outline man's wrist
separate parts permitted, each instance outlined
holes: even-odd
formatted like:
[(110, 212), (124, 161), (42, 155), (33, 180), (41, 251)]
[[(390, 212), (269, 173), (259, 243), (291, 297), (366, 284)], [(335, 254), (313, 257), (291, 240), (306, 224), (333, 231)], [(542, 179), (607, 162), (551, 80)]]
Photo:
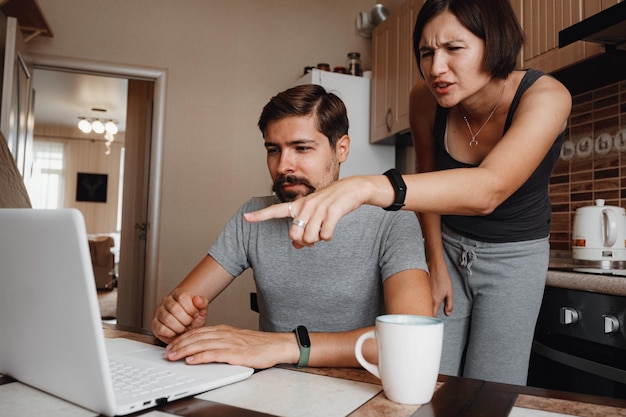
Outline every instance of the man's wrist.
[(303, 325), (299, 325), (292, 331), (295, 335), (299, 350), (299, 359), (296, 366), (299, 367), (303, 367), (307, 366), (309, 361), (310, 351), (311, 344), (307, 328)]

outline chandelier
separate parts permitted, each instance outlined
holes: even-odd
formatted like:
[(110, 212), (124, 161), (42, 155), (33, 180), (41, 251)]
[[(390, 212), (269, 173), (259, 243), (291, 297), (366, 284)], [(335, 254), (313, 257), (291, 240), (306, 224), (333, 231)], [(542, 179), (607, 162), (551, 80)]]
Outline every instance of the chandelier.
[(78, 127), (82, 132), (87, 134), (93, 132), (97, 134), (103, 134), (105, 139), (105, 143), (106, 149), (105, 154), (109, 156), (110, 152), (111, 144), (115, 139), (114, 135), (118, 133), (118, 128), (116, 124), (113, 120), (109, 120), (104, 122), (99, 119), (93, 119), (85, 117), (79, 117)]

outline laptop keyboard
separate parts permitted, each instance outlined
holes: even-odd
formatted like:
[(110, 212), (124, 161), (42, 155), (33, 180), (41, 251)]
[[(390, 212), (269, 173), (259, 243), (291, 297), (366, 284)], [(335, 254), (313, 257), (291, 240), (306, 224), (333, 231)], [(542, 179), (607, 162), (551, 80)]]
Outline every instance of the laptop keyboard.
[(196, 379), (179, 375), (173, 372), (153, 367), (142, 368), (131, 365), (127, 363), (120, 362), (110, 358), (109, 364), (113, 382), (114, 391), (116, 396), (135, 397), (168, 389), (192, 382)]

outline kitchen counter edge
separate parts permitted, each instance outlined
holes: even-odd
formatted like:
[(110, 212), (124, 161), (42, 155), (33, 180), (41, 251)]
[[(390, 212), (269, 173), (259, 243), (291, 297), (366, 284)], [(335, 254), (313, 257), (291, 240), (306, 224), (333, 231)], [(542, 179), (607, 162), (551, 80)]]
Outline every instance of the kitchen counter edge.
[(552, 269), (548, 269), (546, 283), (547, 286), (563, 288), (605, 294), (621, 296), (626, 296), (626, 277), (622, 276), (584, 273), (564, 271)]

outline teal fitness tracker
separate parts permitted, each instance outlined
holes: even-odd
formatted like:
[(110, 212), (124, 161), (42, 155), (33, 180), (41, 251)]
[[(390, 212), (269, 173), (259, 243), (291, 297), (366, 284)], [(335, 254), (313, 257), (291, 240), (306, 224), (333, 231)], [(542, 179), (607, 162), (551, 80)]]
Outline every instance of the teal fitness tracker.
[(307, 328), (303, 325), (299, 325), (292, 331), (295, 333), (297, 341), (299, 346), (300, 354), (299, 360), (296, 367), (303, 367), (307, 366), (309, 360), (310, 350), (311, 345), (309, 336)]

